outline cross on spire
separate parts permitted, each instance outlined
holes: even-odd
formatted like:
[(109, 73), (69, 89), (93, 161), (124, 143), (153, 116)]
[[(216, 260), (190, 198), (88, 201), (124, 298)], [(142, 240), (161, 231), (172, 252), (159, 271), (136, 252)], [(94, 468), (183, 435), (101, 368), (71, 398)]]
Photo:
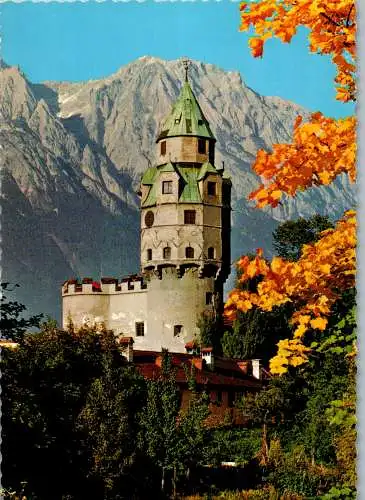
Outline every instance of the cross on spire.
[(184, 67), (185, 73), (185, 82), (188, 82), (188, 73), (189, 67), (191, 63), (191, 62), (188, 58), (184, 57), (182, 60), (182, 63)]

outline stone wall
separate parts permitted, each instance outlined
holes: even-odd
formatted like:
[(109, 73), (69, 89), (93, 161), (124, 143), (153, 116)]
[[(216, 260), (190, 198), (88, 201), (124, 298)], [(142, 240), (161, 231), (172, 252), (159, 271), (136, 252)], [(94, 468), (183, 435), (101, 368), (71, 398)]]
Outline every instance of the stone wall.
[[(204, 311), (211, 310), (212, 306), (206, 304), (206, 293), (214, 293), (215, 289), (214, 278), (198, 278), (199, 272), (196, 268), (187, 269), (180, 279), (174, 268), (167, 268), (162, 270), (162, 280), (155, 277), (148, 283), (147, 303), (148, 307), (148, 329), (154, 333), (149, 342), (153, 342), (153, 349), (160, 350), (164, 347), (174, 352), (185, 352), (185, 344), (199, 334), (197, 324)], [(182, 330), (178, 335), (174, 336), (174, 326), (182, 325)]]
[[(206, 153), (202, 154), (198, 152), (198, 137), (182, 136), (179, 137), (169, 137), (165, 139), (161, 139), (157, 144), (156, 159), (156, 164), (160, 165), (170, 162), (168, 161), (175, 162), (204, 163), (209, 160), (213, 163), (214, 161), (213, 149), (209, 156), (209, 140), (206, 139)], [(161, 153), (161, 143), (166, 142), (166, 152), (163, 156)]]

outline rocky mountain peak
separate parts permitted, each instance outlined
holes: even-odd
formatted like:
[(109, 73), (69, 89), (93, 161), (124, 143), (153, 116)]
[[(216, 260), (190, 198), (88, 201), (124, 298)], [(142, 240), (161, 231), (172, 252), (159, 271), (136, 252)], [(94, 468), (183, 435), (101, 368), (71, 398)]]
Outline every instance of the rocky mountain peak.
[(29, 120), (37, 104), (37, 102), (27, 81), (24, 75), (21, 71), (19, 67), (12, 67), (2, 64), (0, 72), (0, 111), (2, 120), (7, 121), (14, 121), (20, 119)]
[[(155, 142), (160, 122), (169, 112), (180, 91), (184, 76), (181, 60), (166, 61), (153, 56), (143, 56), (104, 78), (83, 82), (45, 82), (36, 84), (29, 82), (19, 68), (0, 66), (0, 111), (2, 115), (0, 138), (4, 153), (3, 198), (3, 279), (21, 284), (19, 300), (29, 305), (33, 312), (47, 312), (55, 316), (59, 313), (59, 289), (62, 281), (73, 276), (119, 275), (139, 271), (139, 205), (137, 193), (141, 176), (145, 169), (155, 162)], [(345, 178), (328, 188), (314, 189), (285, 202), (277, 209), (257, 210), (247, 200), (247, 195), (260, 182), (250, 168), (259, 148), (270, 150), (273, 144), (291, 141), (293, 124), (298, 114), (307, 117), (308, 112), (296, 104), (277, 97), (263, 97), (246, 85), (238, 72), (224, 70), (214, 65), (192, 60), (189, 69), (189, 81), (216, 139), (216, 165), (223, 163), (233, 182), (232, 243), (232, 260), (261, 246), (270, 254), (272, 232), (280, 220), (321, 213), (335, 218), (355, 204), (354, 190)]]

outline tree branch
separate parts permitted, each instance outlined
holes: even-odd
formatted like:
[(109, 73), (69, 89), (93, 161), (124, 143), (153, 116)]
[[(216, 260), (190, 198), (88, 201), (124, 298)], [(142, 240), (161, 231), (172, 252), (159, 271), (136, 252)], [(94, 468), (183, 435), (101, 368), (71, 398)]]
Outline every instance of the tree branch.
[(349, 27), (350, 17), (351, 14), (354, 7), (354, 3), (353, 3), (350, 8), (346, 21), (346, 27)]
[(330, 22), (336, 26), (341, 26), (341, 24), (335, 21), (329, 16), (326, 13), (322, 12), (319, 14), (322, 15), (324, 17)]

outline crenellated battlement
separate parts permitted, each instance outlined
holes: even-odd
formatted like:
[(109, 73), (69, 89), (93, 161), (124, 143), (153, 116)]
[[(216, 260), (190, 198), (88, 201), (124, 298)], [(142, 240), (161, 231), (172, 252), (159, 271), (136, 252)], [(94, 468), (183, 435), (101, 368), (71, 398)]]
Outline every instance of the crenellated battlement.
[(142, 276), (136, 275), (130, 275), (130, 276), (123, 278), (119, 282), (118, 278), (103, 277), (100, 281), (97, 281), (92, 278), (83, 278), (81, 282), (76, 279), (72, 279), (65, 281), (62, 287), (62, 296), (71, 295), (95, 294), (106, 295), (134, 292), (141, 292), (147, 290), (147, 285)]

